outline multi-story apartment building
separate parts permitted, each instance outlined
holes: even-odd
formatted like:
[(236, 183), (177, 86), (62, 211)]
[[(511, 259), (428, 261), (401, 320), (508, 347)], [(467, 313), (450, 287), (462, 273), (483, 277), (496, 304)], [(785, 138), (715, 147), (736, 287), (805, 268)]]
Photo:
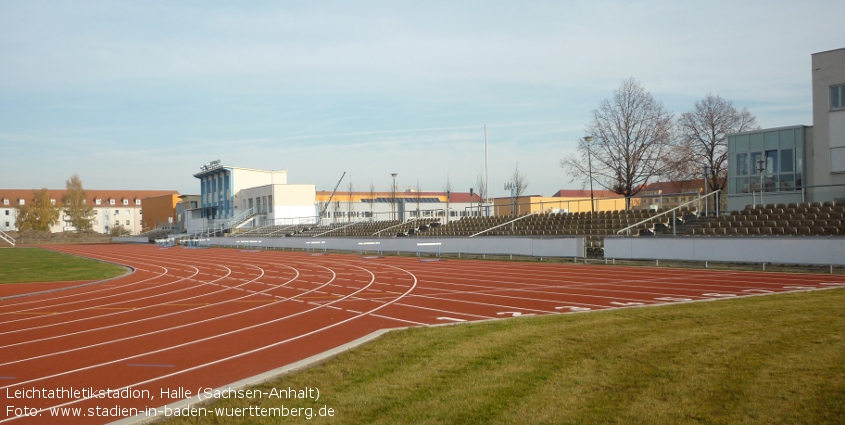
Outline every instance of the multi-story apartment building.
[[(141, 204), (143, 199), (174, 194), (178, 195), (178, 191), (156, 190), (86, 190), (87, 195), (86, 204), (93, 208), (92, 225), (94, 232), (107, 233), (116, 226), (122, 226), (132, 234), (140, 234), (143, 228), (142, 221), (142, 209)], [(0, 189), (0, 230), (7, 231), (18, 230), (17, 222), (18, 208), (33, 202), (34, 194), (34, 189)], [(65, 211), (61, 210), (58, 223), (51, 227), (52, 232), (72, 231), (76, 230), (71, 224), (70, 220)], [(49, 190), (51, 202), (61, 208), (62, 204), (62, 198), (66, 190)]]

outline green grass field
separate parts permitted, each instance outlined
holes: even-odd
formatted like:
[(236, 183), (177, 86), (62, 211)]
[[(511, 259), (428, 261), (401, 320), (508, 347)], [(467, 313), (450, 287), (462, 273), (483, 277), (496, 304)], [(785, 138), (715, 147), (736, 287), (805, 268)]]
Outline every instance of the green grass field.
[[(416, 328), (395, 332), (307, 370), (287, 376), (258, 388), (320, 388), (320, 402), (277, 399), (227, 399), (206, 407), (311, 407), (315, 416), (322, 405), (335, 409), (334, 418), (313, 418), (309, 423), (370, 424), (845, 424), (845, 288), (698, 303), (514, 319), (436, 328)], [(259, 424), (304, 423), (305, 418), (187, 418), (167, 423), (255, 423)]]
[(101, 280), (121, 275), (127, 272), (125, 268), (115, 265), (38, 248), (12, 248), (8, 249), (0, 249), (0, 283), (50, 282), (59, 281), (94, 280)]

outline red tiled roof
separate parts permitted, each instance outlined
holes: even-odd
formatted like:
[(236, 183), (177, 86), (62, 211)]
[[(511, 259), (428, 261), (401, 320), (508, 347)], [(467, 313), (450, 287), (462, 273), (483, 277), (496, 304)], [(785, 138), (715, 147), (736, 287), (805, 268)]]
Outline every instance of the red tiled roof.
[[(561, 189), (551, 197), (578, 198), (582, 198), (586, 199), (590, 198), (590, 189)], [(623, 196), (611, 191), (600, 189), (593, 189), (593, 198), (618, 198)]]
[[(173, 194), (178, 195), (180, 192), (173, 190), (106, 190), (86, 189), (86, 192), (88, 201), (87, 205), (96, 206), (95, 200), (99, 199), (107, 203), (109, 199), (114, 199), (122, 204), (123, 199), (129, 200), (131, 205), (134, 205), (134, 200)], [(10, 205), (17, 205), (18, 199), (23, 199), (27, 201), (33, 199), (33, 192), (41, 189), (0, 189), (0, 207), (2, 207), (2, 200), (6, 199), (10, 200)], [(66, 193), (66, 189), (48, 189), (51, 199), (55, 199), (57, 204), (61, 204), (62, 196)]]
[(683, 181), (675, 181), (655, 182), (648, 185), (641, 190), (637, 195), (644, 195), (648, 192), (653, 192), (657, 191), (659, 194), (680, 193), (688, 192), (691, 190), (700, 190), (702, 187), (702, 180), (685, 180)]
[[(444, 202), (446, 201), (446, 192), (423, 191), (419, 192), (409, 191), (396, 191), (396, 198), (415, 198), (418, 196), (421, 198), (437, 198)], [(480, 202), (481, 198), (478, 194), (474, 193), (471, 197), (469, 192), (451, 192), (450, 197), (451, 202), (461, 203)], [(352, 194), (355, 198), (360, 197), (366, 199), (370, 198), (370, 191), (353, 191)], [(392, 192), (377, 191), (372, 194), (377, 198), (388, 198), (392, 196)], [(319, 190), (315, 192), (318, 198), (323, 197), (328, 197), (332, 191)], [(348, 192), (339, 189), (334, 196), (347, 197)]]

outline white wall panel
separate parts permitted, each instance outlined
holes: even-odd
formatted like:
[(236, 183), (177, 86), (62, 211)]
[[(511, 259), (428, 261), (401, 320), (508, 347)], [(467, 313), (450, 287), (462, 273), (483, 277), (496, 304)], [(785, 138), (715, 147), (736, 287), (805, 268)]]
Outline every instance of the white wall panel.
[(834, 265), (845, 265), (845, 237), (810, 237), (790, 236), (788, 237), (676, 237), (609, 237), (605, 239), (605, 257), (612, 259), (629, 259), (701, 261), (795, 264)]

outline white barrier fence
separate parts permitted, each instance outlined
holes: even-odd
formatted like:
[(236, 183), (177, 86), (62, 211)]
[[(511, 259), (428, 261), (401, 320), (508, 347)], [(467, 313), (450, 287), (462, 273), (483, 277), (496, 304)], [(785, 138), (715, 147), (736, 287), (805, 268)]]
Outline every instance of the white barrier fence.
[[(415, 238), (384, 238), (377, 240), (350, 238), (332, 238), (316, 241), (306, 238), (289, 237), (285, 238), (268, 238), (258, 241), (250, 241), (250, 247), (257, 249), (298, 249), (310, 251), (318, 247), (324, 250), (355, 252), (376, 251), (390, 253), (401, 253), (423, 255), (419, 244), (427, 244), (438, 247), (440, 254), (505, 255), (515, 255), (520, 256), (584, 258), (584, 237), (552, 238), (502, 237), (487, 236), (472, 238), (459, 237), (438, 239), (434, 237), (423, 242)], [(214, 237), (209, 238), (211, 246), (220, 246), (243, 247), (243, 240), (236, 238)], [(140, 239), (134, 242), (148, 242)]]
[(799, 236), (775, 237), (733, 237), (607, 237), (604, 242), (605, 258), (612, 259), (697, 261), (791, 264), (845, 266), (845, 237)]

